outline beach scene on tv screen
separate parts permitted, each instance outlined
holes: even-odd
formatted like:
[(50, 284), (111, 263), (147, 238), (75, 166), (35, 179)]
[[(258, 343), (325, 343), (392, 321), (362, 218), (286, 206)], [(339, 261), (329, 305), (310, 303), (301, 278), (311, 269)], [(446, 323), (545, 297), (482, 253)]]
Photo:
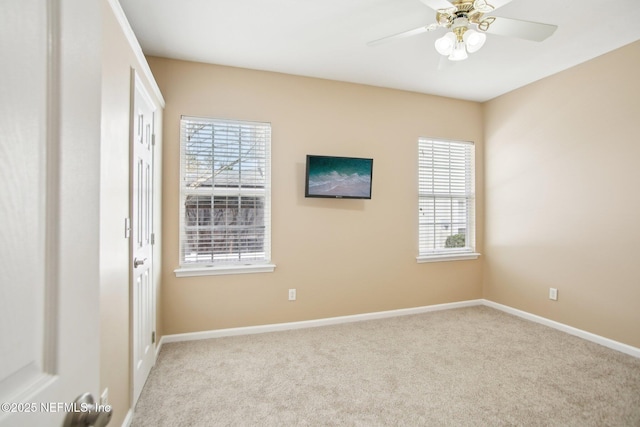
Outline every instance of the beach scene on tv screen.
[(309, 163), (308, 194), (312, 196), (358, 197), (369, 198), (371, 189), (371, 181), (372, 159), (321, 157), (309, 157)]

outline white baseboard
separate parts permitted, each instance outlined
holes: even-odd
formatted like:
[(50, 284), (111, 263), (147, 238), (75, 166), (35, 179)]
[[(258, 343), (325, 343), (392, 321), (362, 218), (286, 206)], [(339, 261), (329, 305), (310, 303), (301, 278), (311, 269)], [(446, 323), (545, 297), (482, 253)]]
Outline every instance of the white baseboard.
[(158, 342), (158, 343), (155, 350), (155, 356), (154, 363), (154, 365), (156, 360), (157, 360), (161, 350), (161, 348), (165, 339), (165, 338), (163, 335)]
[(607, 347), (635, 357), (640, 359), (640, 348), (638, 348), (622, 343), (561, 323), (536, 315), (517, 309), (488, 300), (483, 300), (483, 305), (541, 324), (564, 332)]
[(395, 317), (458, 308), (482, 305), (484, 300), (471, 300), (459, 302), (386, 311), (319, 319), (285, 323), (233, 328), (198, 332), (168, 335), (162, 337), (159, 347), (164, 343), (206, 339), (280, 331), (324, 326), (361, 321)]
[(130, 408), (123, 422), (122, 427), (130, 427), (133, 417), (133, 410), (131, 409)]
[(161, 351), (162, 345), (164, 344), (165, 340), (165, 336), (162, 336), (158, 342), (157, 347), (156, 345), (155, 355), (154, 366), (157, 361), (158, 358)]
[(156, 356), (160, 352), (162, 345), (167, 343), (215, 338), (244, 335), (325, 326), (353, 322), (386, 318), (416, 314), (473, 306), (484, 305), (570, 334), (640, 359), (640, 349), (626, 344), (622, 343), (582, 330), (539, 316), (485, 299), (478, 299), (459, 302), (369, 313), (295, 322), (245, 327), (232, 328), (199, 332), (165, 335), (161, 337), (156, 350)]

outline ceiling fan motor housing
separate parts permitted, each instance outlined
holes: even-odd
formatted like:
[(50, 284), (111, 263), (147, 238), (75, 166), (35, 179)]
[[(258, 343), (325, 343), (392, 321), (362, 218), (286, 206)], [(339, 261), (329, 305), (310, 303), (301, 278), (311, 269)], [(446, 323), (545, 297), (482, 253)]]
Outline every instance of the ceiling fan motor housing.
[(451, 3), (454, 7), (447, 9), (441, 9), (437, 11), (436, 20), (439, 25), (444, 27), (453, 29), (458, 26), (458, 22), (463, 18), (466, 22), (466, 27), (468, 28), (470, 24), (479, 24), (481, 21), (484, 14), (483, 12), (475, 8), (475, 2), (463, 1), (455, 1)]
[(457, 40), (461, 43), (463, 40), (464, 33), (468, 30), (469, 26), (469, 21), (466, 16), (456, 17), (451, 25), (451, 29), (456, 36)]

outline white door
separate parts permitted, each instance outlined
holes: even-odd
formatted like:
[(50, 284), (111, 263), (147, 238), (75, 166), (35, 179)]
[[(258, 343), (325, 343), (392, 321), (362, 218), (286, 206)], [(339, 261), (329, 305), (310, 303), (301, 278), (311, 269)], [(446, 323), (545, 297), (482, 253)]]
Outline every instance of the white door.
[(61, 426), (70, 403), (87, 391), (99, 397), (100, 324), (99, 319), (99, 250), (100, 76), (100, 52), (101, 3), (82, 0), (45, 1), (39, 0), (1, 0), (0, 5), (0, 147), (0, 403), (0, 426)]
[(134, 96), (132, 112), (132, 143), (132, 198), (131, 202), (132, 212), (131, 240), (132, 244), (132, 274), (133, 350), (133, 364), (134, 368), (133, 383), (133, 407), (137, 401), (151, 369), (155, 362), (155, 292), (153, 279), (152, 258), (153, 178), (154, 120), (155, 107), (136, 74), (132, 71), (132, 83), (134, 87)]

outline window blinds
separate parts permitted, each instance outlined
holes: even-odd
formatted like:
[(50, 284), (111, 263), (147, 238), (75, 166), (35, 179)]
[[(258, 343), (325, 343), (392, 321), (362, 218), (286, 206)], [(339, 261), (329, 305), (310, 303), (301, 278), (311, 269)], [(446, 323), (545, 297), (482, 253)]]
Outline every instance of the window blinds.
[(271, 126), (267, 123), (246, 122), (189, 117), (183, 116), (181, 120), (181, 161), (180, 260), (181, 266), (204, 265), (254, 264), (270, 260), (270, 156)]
[(474, 172), (474, 143), (436, 140), (419, 138), (419, 255), (428, 255), (465, 252), (474, 252), (475, 241), (474, 219), (475, 215)]

